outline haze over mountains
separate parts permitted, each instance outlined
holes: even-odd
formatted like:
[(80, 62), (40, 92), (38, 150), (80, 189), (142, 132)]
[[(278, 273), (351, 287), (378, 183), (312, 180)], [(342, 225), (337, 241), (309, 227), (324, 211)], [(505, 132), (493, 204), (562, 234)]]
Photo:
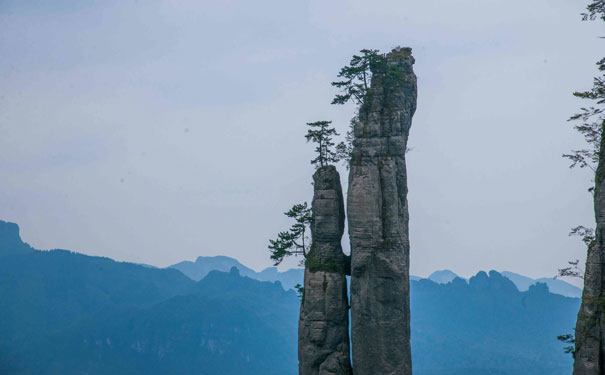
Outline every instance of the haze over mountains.
[(168, 267), (179, 270), (185, 275), (195, 281), (201, 280), (210, 272), (214, 270), (224, 272), (228, 272), (232, 267), (236, 267), (242, 276), (249, 277), (256, 280), (265, 281), (279, 281), (286, 290), (291, 289), (297, 284), (302, 284), (303, 274), (303, 269), (296, 269), (294, 268), (280, 273), (276, 267), (269, 267), (259, 272), (257, 272), (245, 266), (235, 259), (227, 256), (215, 256), (209, 257), (199, 256), (195, 262), (183, 261)]
[[(278, 283), (254, 280), (235, 267), (226, 272), (210, 271), (198, 282), (173, 269), (159, 269), (79, 254), (64, 250), (38, 251), (21, 242), (17, 225), (0, 221), (0, 373), (13, 374), (160, 374), (173, 373), (293, 375), (297, 373), (296, 344), (299, 300), (293, 290), (286, 290)], [(413, 365), (415, 374), (482, 375), (488, 374), (515, 375), (570, 374), (572, 356), (565, 354), (555, 336), (572, 331), (580, 301), (549, 292), (545, 284), (532, 285), (527, 291), (519, 291), (512, 281), (496, 272), (480, 272), (468, 281), (457, 278), (444, 285), (428, 279), (411, 280), (412, 334)]]
[[(303, 277), (303, 268), (294, 268), (280, 273), (276, 267), (269, 267), (259, 272), (257, 272), (247, 267), (234, 258), (223, 256), (204, 257), (200, 255), (195, 262), (185, 261), (176, 264), (169, 267), (179, 270), (185, 275), (193, 280), (198, 281), (202, 279), (212, 270), (227, 272), (233, 267), (237, 268), (241, 275), (257, 280), (264, 281), (279, 281), (286, 290), (293, 288), (297, 283), (302, 285)], [(520, 291), (527, 291), (531, 285), (539, 283), (545, 283), (548, 287), (551, 293), (559, 294), (568, 297), (580, 298), (582, 293), (581, 289), (562, 280), (546, 277), (544, 278), (534, 279), (508, 271), (504, 271), (500, 273), (513, 282)], [(442, 270), (434, 272), (427, 278), (439, 284), (446, 284), (453, 281), (457, 277), (467, 280), (450, 270)], [(411, 275), (409, 279), (417, 281), (423, 278)]]

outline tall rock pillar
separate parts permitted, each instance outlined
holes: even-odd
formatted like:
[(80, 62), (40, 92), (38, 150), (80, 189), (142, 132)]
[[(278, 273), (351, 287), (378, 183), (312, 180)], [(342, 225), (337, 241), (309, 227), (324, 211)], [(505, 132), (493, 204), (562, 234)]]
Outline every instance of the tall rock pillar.
[[(595, 177), (594, 206), (596, 221), (596, 239), (589, 245), (584, 278), (584, 287), (582, 297), (582, 303), (578, 314), (575, 333), (575, 351), (576, 349), (573, 375), (605, 375), (605, 369), (605, 248), (605, 135), (601, 135), (599, 161)], [(605, 131), (605, 121), (602, 127)]]
[(386, 55), (387, 67), (386, 72), (374, 72), (366, 102), (360, 107), (358, 120), (354, 127), (354, 145), (350, 170), (347, 209), (351, 250), (351, 327), (354, 375), (411, 375), (409, 281), (409, 255), (407, 185), (405, 154), (409, 131), (416, 107), (417, 87), (412, 65), (414, 61), (410, 48), (396, 48)]
[(346, 259), (341, 246), (341, 240), (344, 230), (344, 209), (343, 196), (339, 174), (334, 166), (326, 166), (318, 169), (313, 176), (314, 184), (314, 195), (312, 204), (313, 222), (311, 226), (312, 234), (312, 245), (305, 262), (304, 289), (300, 312), (298, 343), (299, 375), (352, 375), (349, 344), (348, 315), (349, 306), (345, 273)]

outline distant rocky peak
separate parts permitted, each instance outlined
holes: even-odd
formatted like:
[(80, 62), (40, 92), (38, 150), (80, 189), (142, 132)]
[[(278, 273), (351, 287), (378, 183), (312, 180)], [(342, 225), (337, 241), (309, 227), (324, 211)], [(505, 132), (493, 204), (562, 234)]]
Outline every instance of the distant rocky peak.
[(0, 219), (0, 256), (11, 254), (17, 254), (30, 252), (35, 251), (29, 245), (23, 242), (20, 236), (20, 230), (18, 225), (14, 223), (2, 221)]
[(446, 284), (453, 281), (454, 279), (458, 277), (462, 279), (464, 278), (459, 277), (457, 274), (450, 270), (446, 269), (447, 270), (439, 270), (434, 272), (428, 276), (428, 279), (439, 284)]
[(507, 290), (513, 292), (517, 292), (518, 290), (514, 283), (509, 279), (503, 276), (497, 271), (491, 270), (489, 273), (489, 277), (486, 272), (482, 271), (478, 272), (475, 276), (471, 277), (469, 281), (469, 285), (474, 288), (483, 289), (490, 289)]

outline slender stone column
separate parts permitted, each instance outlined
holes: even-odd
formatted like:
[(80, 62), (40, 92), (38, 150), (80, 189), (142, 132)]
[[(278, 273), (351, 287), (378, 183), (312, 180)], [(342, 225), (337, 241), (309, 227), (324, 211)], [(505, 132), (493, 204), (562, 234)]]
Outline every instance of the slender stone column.
[[(589, 245), (584, 278), (584, 286), (581, 306), (578, 314), (575, 333), (576, 349), (573, 375), (605, 375), (605, 292), (605, 152), (605, 135), (601, 139), (599, 161), (595, 177), (594, 208), (596, 220), (596, 239)], [(605, 120), (602, 126), (605, 130)]]
[(414, 61), (410, 48), (396, 48), (386, 55), (389, 68), (386, 74), (374, 73), (367, 102), (360, 108), (358, 121), (354, 126), (354, 146), (349, 179), (347, 210), (351, 248), (351, 305), (353, 364), (355, 375), (411, 375), (409, 283), (409, 255), (407, 185), (405, 154), (409, 131), (416, 106), (417, 87), (412, 65)]
[(298, 351), (300, 375), (351, 375), (348, 317), (349, 308), (345, 270), (345, 257), (340, 243), (344, 230), (344, 205), (340, 177), (334, 166), (326, 166), (317, 170), (313, 177), (314, 183), (314, 195), (312, 204), (313, 222), (311, 226), (312, 232), (312, 245), (306, 259), (304, 279), (304, 292), (300, 310)]

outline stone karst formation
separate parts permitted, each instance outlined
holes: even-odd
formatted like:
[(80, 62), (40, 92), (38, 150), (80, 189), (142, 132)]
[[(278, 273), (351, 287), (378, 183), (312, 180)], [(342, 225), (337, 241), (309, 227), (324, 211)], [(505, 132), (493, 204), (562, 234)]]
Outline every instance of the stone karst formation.
[[(581, 306), (578, 314), (575, 332), (575, 350), (574, 375), (605, 375), (605, 294), (605, 273), (605, 188), (605, 152), (600, 152), (598, 165), (595, 177), (594, 206), (596, 221), (596, 235), (595, 240), (589, 246), (584, 277), (584, 286)], [(600, 150), (605, 150), (605, 137), (601, 136)]]
[(387, 64), (401, 73), (393, 78), (378, 74), (374, 75), (371, 84), (372, 97), (360, 108), (358, 121), (354, 126), (354, 146), (350, 170), (347, 205), (348, 225), (351, 247), (351, 327), (354, 373), (358, 375), (396, 375), (411, 374), (409, 283), (409, 239), (407, 193), (407, 177), (405, 161), (405, 153), (412, 117), (415, 111), (417, 94), (416, 77), (412, 68), (414, 61), (409, 48), (396, 48), (387, 55)]
[(304, 293), (301, 305), (299, 325), (299, 374), (351, 374), (348, 322), (348, 305), (345, 255), (342, 250), (341, 241), (344, 230), (344, 221), (345, 215), (343, 197), (339, 174), (334, 166), (326, 166), (317, 170), (313, 177), (314, 183), (314, 195), (312, 203), (313, 221), (311, 225), (312, 233), (312, 247), (307, 255), (304, 279)]
[[(350, 267), (340, 245), (344, 224), (344, 210), (339, 174), (333, 166), (319, 168), (314, 176), (312, 246), (306, 260), (304, 291), (299, 324), (299, 374), (304, 375), (320, 374), (391, 375), (411, 375), (409, 283), (409, 255), (407, 185), (405, 153), (410, 126), (416, 106), (416, 77), (412, 68), (414, 61), (410, 48), (396, 48), (384, 56), (387, 68), (373, 73), (370, 87), (354, 124), (354, 135), (347, 202), (348, 227), (351, 244)], [(349, 362), (348, 307), (346, 275), (351, 274), (351, 324), (353, 371)]]

